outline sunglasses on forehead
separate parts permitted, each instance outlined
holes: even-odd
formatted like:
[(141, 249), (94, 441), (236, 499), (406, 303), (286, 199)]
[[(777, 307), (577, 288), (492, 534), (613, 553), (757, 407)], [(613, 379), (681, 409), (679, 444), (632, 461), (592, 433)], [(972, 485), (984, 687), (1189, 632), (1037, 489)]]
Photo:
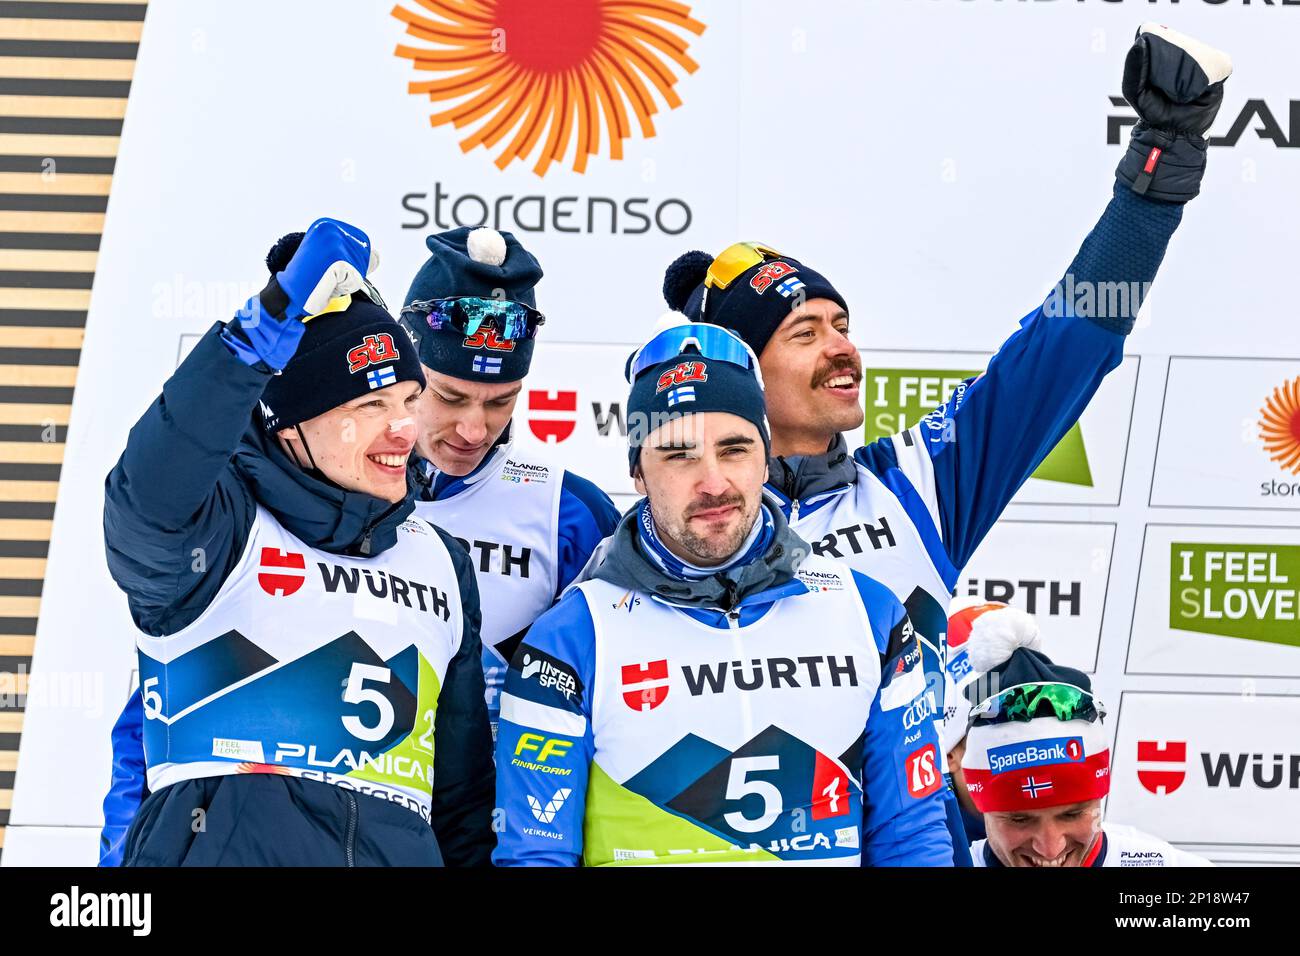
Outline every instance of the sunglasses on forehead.
[(1013, 686), (986, 699), (972, 709), (969, 720), (971, 724), (993, 725), (1015, 721), (1028, 722), (1036, 717), (1053, 715), (1061, 721), (1078, 720), (1094, 721), (1105, 717), (1106, 711), (1104, 705), (1089, 693), (1074, 685), (1050, 682), (1040, 682)]
[(468, 337), (478, 332), (485, 324), (490, 326), (498, 340), (521, 340), (533, 338), (545, 321), (545, 315), (522, 303), (501, 299), (478, 297), (450, 297), (446, 298), (413, 301), (401, 310), (401, 318), (418, 331), (426, 327), (433, 331), (450, 329)]
[(705, 281), (706, 287), (724, 290), (741, 275), (754, 266), (769, 259), (781, 258), (783, 254), (769, 246), (755, 242), (740, 242), (731, 245), (715, 258), (707, 271)]

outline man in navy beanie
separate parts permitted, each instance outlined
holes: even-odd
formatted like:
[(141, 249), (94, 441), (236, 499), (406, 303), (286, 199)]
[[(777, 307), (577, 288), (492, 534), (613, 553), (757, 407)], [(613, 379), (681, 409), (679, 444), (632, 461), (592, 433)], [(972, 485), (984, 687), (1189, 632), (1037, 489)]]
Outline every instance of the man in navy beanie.
[(416, 512), (459, 538), (471, 553), (483, 601), (483, 660), (489, 716), (495, 731), (500, 690), (507, 662), (533, 622), (575, 578), (600, 540), (612, 531), (619, 515), (608, 497), (591, 482), (570, 471), (548, 453), (517, 448), (512, 441), (511, 418), (545, 320), (536, 307), (534, 287), (543, 275), (540, 264), (509, 232), (465, 227), (427, 237), (430, 255), (413, 280), (402, 313), (402, 323), (418, 346), (418, 354), (428, 386), (420, 401), (418, 438), (420, 494)]
[[(1231, 66), (1227, 55), (1163, 26), (1142, 25), (1124, 67), (1124, 93), (1141, 118), (1116, 173), (1113, 198), (1056, 288), (1001, 347), (982, 375), (958, 385), (947, 402), (904, 431), (860, 448), (856, 433), (864, 421), (861, 359), (849, 336), (850, 312), (846, 299), (829, 280), (802, 260), (757, 243), (736, 243), (717, 256), (688, 252), (669, 267), (663, 288), (669, 305), (697, 321), (715, 323), (737, 331), (758, 355), (766, 383), (773, 450), (768, 487), (791, 522), (819, 554), (838, 558), (884, 582), (905, 603), (920, 634), (937, 688), (943, 686), (947, 609), (958, 575), (1018, 490), (1080, 417), (1106, 374), (1121, 364), (1126, 339), (1187, 202), (1198, 193), (1207, 154), (1203, 135), (1214, 119)], [(950, 805), (956, 845), (964, 846), (955, 798)]]
[(425, 381), (413, 347), (365, 277), (374, 260), (368, 235), (350, 224), (323, 219), (277, 245), (268, 258), (272, 279), (229, 323), (217, 323), (190, 353), (131, 432), (124, 453), (106, 480), (104, 526), (107, 561), (137, 624), (140, 690), (117, 725), (114, 788), (106, 801), (105, 857), (121, 854), (126, 865), (283, 865), (312, 866), (485, 864), (490, 851), (493, 768), (481, 670), (477, 587), (468, 557), (456, 541), (413, 514), (417, 485), (407, 469), (418, 431), (413, 417)]
[(592, 560), (592, 574), (540, 617), (513, 657), (503, 693), (497, 749), (498, 803), (505, 821), (493, 859), (498, 865), (591, 866), (665, 864), (952, 865), (952, 847), (945, 825), (937, 737), (928, 715), (919, 646), (904, 609), (887, 589), (837, 562), (815, 557), (763, 492), (769, 450), (762, 390), (750, 355), (734, 336), (715, 326), (683, 325), (663, 330), (630, 360), (629, 462), (642, 498)]

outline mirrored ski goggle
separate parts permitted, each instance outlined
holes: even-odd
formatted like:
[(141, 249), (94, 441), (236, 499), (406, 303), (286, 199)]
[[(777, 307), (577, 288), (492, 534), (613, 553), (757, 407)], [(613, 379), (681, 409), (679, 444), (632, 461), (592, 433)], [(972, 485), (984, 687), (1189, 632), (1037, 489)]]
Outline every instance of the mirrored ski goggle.
[(534, 337), (546, 320), (543, 314), (525, 304), (508, 300), (478, 297), (452, 297), (446, 298), (414, 301), (402, 309), (401, 318), (420, 332), (424, 327), (434, 331), (451, 329), (468, 337), (475, 334), (486, 324), (490, 324), (497, 338), (503, 340), (522, 340)]
[(715, 258), (706, 273), (705, 284), (707, 288), (725, 289), (741, 275), (754, 266), (768, 259), (781, 258), (782, 254), (770, 246), (755, 242), (739, 242), (730, 246)]
[(1028, 721), (1040, 716), (1054, 715), (1061, 721), (1078, 720), (1096, 721), (1106, 715), (1105, 706), (1089, 693), (1074, 685), (1059, 683), (1042, 682), (1016, 685), (986, 699), (972, 709), (969, 720), (971, 724), (978, 723), (986, 725), (1018, 721)]
[(761, 387), (763, 383), (757, 357), (745, 342), (734, 333), (720, 326), (704, 323), (686, 323), (663, 330), (630, 356), (625, 371), (625, 378), (632, 384), (640, 374), (680, 355), (692, 345), (702, 358), (731, 363), (751, 371)]

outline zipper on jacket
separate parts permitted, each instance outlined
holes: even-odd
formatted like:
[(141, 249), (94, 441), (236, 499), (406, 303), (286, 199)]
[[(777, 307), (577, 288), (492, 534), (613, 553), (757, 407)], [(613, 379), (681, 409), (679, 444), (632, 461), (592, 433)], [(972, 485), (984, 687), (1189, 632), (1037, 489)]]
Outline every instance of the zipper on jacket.
[(358, 809), (356, 798), (350, 791), (342, 790), (348, 804), (347, 823), (345, 841), (345, 852), (346, 866), (350, 868), (355, 867), (354, 850), (357, 825)]
[(791, 515), (788, 523), (792, 524), (798, 520), (800, 505), (799, 499), (793, 498), (791, 502)]

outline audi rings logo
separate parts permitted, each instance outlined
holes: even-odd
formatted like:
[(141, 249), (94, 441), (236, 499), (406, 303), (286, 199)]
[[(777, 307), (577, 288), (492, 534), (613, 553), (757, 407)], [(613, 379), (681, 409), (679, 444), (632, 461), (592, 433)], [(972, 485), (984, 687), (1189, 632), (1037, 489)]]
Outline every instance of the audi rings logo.
[(690, 17), (690, 8), (668, 0), (546, 0), (443, 0), (419, 3), (419, 12), (397, 4), (391, 11), (418, 45), (398, 45), (394, 54), (409, 60), (421, 78), (410, 83), (407, 91), (446, 106), (430, 115), (431, 125), (473, 129), (459, 144), (465, 153), (478, 146), (498, 151), (495, 163), (502, 170), (514, 160), (536, 156), (534, 172), (543, 176), (553, 162), (562, 161), (574, 143), (573, 170), (584, 173), (589, 157), (606, 148), (610, 159), (623, 159), (623, 142), (633, 135), (633, 123), (645, 139), (656, 135), (652, 118), (660, 99), (671, 109), (682, 104), (674, 88), (680, 71), (692, 74), (699, 66), (687, 53), (688, 43), (680, 33), (702, 34), (706, 25)]

